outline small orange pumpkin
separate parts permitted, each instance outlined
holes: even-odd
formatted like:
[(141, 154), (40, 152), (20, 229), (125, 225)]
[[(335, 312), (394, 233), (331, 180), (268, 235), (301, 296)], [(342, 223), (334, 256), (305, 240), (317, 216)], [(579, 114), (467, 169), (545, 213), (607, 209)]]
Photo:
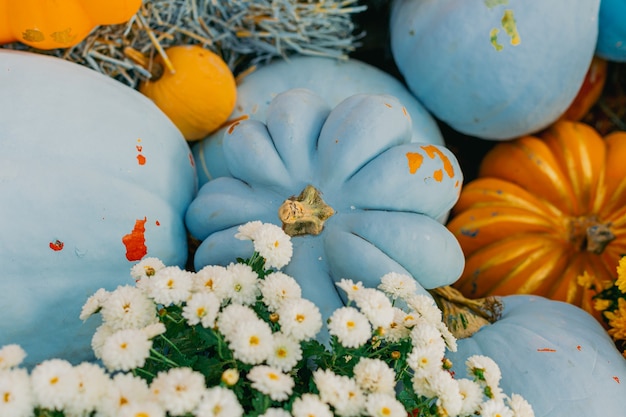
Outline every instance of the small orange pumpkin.
[(566, 111), (560, 118), (574, 121), (580, 121), (598, 101), (603, 91), (606, 82), (608, 66), (608, 61), (599, 57), (594, 56), (589, 67), (584, 80), (574, 100)]
[(225, 123), (235, 107), (237, 92), (236, 82), (233, 74), (221, 57), (199, 45), (177, 45), (165, 49), (166, 62), (163, 55), (157, 55), (152, 65), (153, 78), (140, 84), (139, 91), (153, 100), (158, 107), (166, 114), (179, 129), (188, 141), (202, 139)]
[(96, 26), (103, 25), (119, 24), (128, 21), (138, 10), (143, 0), (110, 0), (104, 1), (82, 0), (0, 0), (0, 44), (18, 41), (32, 47), (45, 50), (71, 47), (81, 42)]
[(617, 261), (626, 251), (626, 132), (615, 132), (603, 138), (591, 127), (580, 122), (558, 121), (539, 136), (528, 136), (498, 144), (487, 153), (481, 162), (478, 177), (464, 187), (447, 225), (459, 241), (466, 257), (465, 270), (454, 286), (468, 297), (530, 293), (573, 303), (594, 314), (592, 296), (612, 281)]

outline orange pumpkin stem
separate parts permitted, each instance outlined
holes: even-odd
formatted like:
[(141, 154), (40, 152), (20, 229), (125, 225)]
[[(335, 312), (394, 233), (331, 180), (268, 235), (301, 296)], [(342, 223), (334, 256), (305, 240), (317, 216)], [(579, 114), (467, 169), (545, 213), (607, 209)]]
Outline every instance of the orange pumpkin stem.
[(290, 236), (295, 236), (308, 234), (317, 235), (323, 230), (324, 222), (335, 213), (334, 209), (325, 203), (321, 197), (321, 193), (316, 188), (308, 184), (298, 197), (293, 196), (288, 199), (279, 207), (278, 214), (283, 226), (283, 230)]
[(445, 286), (429, 290), (443, 314), (443, 320), (453, 335), (458, 339), (470, 337), (483, 327), (492, 323), (500, 319), (503, 311), (503, 306), (499, 297), (491, 296), (483, 298), (473, 299), (466, 298), (462, 293), (450, 286)]
[(590, 215), (570, 219), (568, 226), (569, 232), (569, 241), (581, 251), (585, 251), (597, 254), (601, 254), (609, 243), (615, 239), (615, 236), (610, 229), (611, 223), (604, 224), (600, 222), (596, 215)]

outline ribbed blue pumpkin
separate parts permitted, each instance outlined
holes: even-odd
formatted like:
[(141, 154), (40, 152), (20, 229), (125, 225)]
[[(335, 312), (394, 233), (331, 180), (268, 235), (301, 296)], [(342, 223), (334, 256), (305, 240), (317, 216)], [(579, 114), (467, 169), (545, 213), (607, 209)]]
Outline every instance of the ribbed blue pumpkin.
[(624, 385), (626, 378), (626, 362), (600, 323), (584, 310), (567, 303), (529, 295), (501, 296), (504, 308), (501, 319), (482, 328), (471, 337), (458, 340), (458, 352), (446, 354), (454, 363), (453, 370), (458, 378), (467, 377), (464, 361), (471, 355), (485, 355), (495, 360), (502, 372), (501, 386), (506, 394), (515, 393), (522, 395), (533, 407), (536, 417), (611, 416), (622, 416), (626, 407), (626, 399)]
[(87, 298), (102, 287), (112, 289), (121, 284), (132, 284), (129, 269), (143, 256), (157, 256), (168, 264), (184, 266), (188, 255), (184, 214), (196, 191), (195, 169), (189, 147), (173, 124), (152, 102), (133, 89), (85, 67), (46, 55), (0, 50), (0, 231), (0, 304), (2, 311), (0, 326), (0, 345), (17, 342), (27, 351), (27, 366), (55, 356), (76, 361), (92, 358), (90, 341), (97, 323), (82, 323), (78, 316)]
[(626, 62), (626, 0), (602, 0), (600, 4), (599, 21), (599, 30), (596, 51), (597, 55), (610, 61), (621, 62)]
[(267, 108), (265, 124), (258, 120), (244, 120), (232, 126), (223, 139), (224, 159), (230, 175), (214, 179), (203, 185), (187, 212), (186, 223), (191, 234), (202, 241), (195, 254), (195, 269), (214, 264), (228, 264), (238, 257), (248, 258), (253, 252), (252, 242), (237, 240), (234, 236), (241, 224), (255, 220), (281, 225), (288, 224), (278, 213), (285, 202), (312, 188), (334, 212), (324, 223), (320, 234), (295, 235), (292, 239), (295, 254), (284, 271), (295, 278), (303, 288), (303, 296), (313, 301), (326, 317), (344, 303), (334, 283), (343, 278), (349, 278), (369, 286), (377, 285), (381, 276), (391, 271), (413, 275), (425, 289), (450, 284), (459, 277), (464, 265), (463, 255), (456, 239), (438, 220), (444, 217), (457, 199), (462, 182), (462, 174), (454, 155), (443, 146), (413, 142), (412, 126), (407, 110), (396, 98), (386, 95), (352, 95), (332, 109), (321, 97), (306, 89), (292, 89), (278, 95)]
[[(243, 78), (238, 88), (236, 105), (230, 120), (244, 117), (264, 121), (267, 107), (273, 98), (279, 93), (295, 88), (306, 88), (321, 96), (332, 107), (351, 95), (363, 93), (392, 95), (401, 101), (412, 118), (414, 136), (416, 141), (433, 143), (443, 145), (443, 137), (434, 119), (409, 91), (403, 83), (391, 75), (371, 65), (354, 59), (340, 60), (332, 58), (305, 56), (295, 56), (285, 60), (278, 60), (263, 66)], [(193, 145), (192, 149), (198, 170), (198, 176), (200, 185), (213, 178), (228, 174), (223, 155), (224, 128), (212, 134), (203, 140)]]
[(443, 0), (433, 1), (393, 0), (391, 7), (390, 36), (393, 57), (409, 88), (433, 115), (461, 133), (491, 140), (505, 140), (540, 130), (555, 121), (570, 105), (580, 88), (594, 53), (597, 41), (599, 0), (553, 0), (547, 1), (503, 0)]

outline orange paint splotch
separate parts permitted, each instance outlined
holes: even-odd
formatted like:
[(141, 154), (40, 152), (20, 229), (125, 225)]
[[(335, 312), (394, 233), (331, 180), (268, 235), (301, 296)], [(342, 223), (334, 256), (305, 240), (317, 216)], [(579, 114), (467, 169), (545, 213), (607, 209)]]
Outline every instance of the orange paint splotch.
[(556, 350), (551, 348), (538, 348), (537, 351), (540, 352), (556, 352)]
[(156, 219), (155, 224), (156, 226), (160, 226), (160, 222), (157, 220)]
[(404, 115), (405, 116), (409, 116), (408, 112), (405, 107), (402, 107), (402, 111)]
[(578, 351), (582, 351), (582, 346), (581, 345), (577, 345), (576, 348)]
[(145, 243), (145, 225), (147, 221), (146, 217), (136, 220), (133, 230), (129, 234), (122, 236), (122, 242), (126, 249), (126, 258), (130, 261), (137, 261), (142, 259), (147, 253), (147, 247)]
[(620, 381), (620, 380), (618, 376), (613, 376), (613, 380), (615, 380), (619, 385)]
[(452, 164), (448, 157), (435, 145), (424, 145), (420, 147), (425, 151), (427, 155), (430, 159), (434, 159), (437, 157), (441, 160), (443, 164), (443, 168), (450, 179), (454, 177), (454, 169)]
[(51, 249), (54, 251), (61, 251), (64, 247), (64, 243), (58, 239), (53, 242), (50, 242), (49, 245), (50, 249)]
[(227, 120), (220, 128), (228, 126), (227, 132), (228, 134), (232, 134), (237, 125), (242, 121), (245, 120), (249, 119), (249, 115), (245, 114), (243, 115), (233, 119)]
[(392, 108), (392, 105), (388, 103), (384, 103), (385, 106), (389, 108)]
[(433, 172), (433, 177), (437, 182), (441, 182), (443, 179), (443, 171), (440, 169), (438, 169)]
[(424, 156), (419, 153), (411, 152), (407, 152), (406, 155), (408, 161), (408, 165), (410, 174), (415, 174), (422, 164), (423, 162), (423, 157)]
[[(139, 165), (145, 165), (146, 161), (146, 159), (144, 155), (142, 154), (143, 148), (143, 146), (139, 144), (137, 144), (136, 147), (136, 149), (138, 153), (136, 157)], [(141, 139), (137, 139), (137, 143), (141, 143)]]
[(195, 167), (195, 161), (192, 153), (189, 153), (188, 156), (190, 163), (191, 167)]

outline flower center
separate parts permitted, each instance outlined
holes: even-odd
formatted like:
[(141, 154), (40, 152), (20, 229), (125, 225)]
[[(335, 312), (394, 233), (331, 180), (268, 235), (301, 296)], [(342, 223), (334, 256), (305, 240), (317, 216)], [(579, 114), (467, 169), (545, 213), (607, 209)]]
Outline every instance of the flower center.
[(353, 329), (355, 326), (356, 325), (355, 322), (350, 320), (346, 322), (346, 327), (349, 329)]
[(270, 371), (267, 375), (270, 380), (274, 380), (275, 381), (279, 380), (279, 376), (275, 373), (271, 372)]
[(4, 403), (9, 403), (11, 400), (11, 393), (9, 392), (5, 392), (3, 396), (3, 399)]
[(256, 346), (259, 345), (260, 341), (259, 337), (257, 336), (251, 336), (249, 340), (249, 344), (252, 346)]
[(302, 314), (297, 314), (295, 318), (297, 322), (301, 323), (305, 320), (305, 316)]

